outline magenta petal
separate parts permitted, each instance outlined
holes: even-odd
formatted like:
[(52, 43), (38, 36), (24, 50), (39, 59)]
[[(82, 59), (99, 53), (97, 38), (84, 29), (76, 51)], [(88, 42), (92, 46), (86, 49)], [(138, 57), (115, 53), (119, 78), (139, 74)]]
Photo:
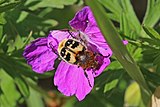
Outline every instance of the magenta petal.
[(102, 64), (98, 70), (94, 71), (93, 75), (95, 76), (93, 77), (96, 77), (100, 75), (110, 63), (110, 59), (108, 58), (104, 58)]
[(63, 93), (63, 94), (67, 96), (71, 96), (75, 94), (78, 99), (79, 100), (80, 100), (84, 99), (86, 95), (90, 92), (92, 88), (94, 83), (94, 79), (92, 73), (93, 72), (87, 72), (89, 80), (90, 80), (90, 85), (91, 83), (92, 87), (89, 86), (88, 80), (85, 75), (84, 72), (84, 71), (80, 66), (79, 69), (76, 65), (72, 65), (67, 63), (63, 61), (62, 60), (58, 67), (55, 74), (54, 79), (54, 83), (58, 88), (59, 91)]
[(104, 38), (104, 37), (101, 33), (100, 29), (96, 26), (90, 26), (86, 28), (84, 32), (86, 33), (84, 34), (87, 34), (90, 39), (99, 46), (104, 48), (108, 47), (108, 46), (105, 39)]
[[(77, 83), (78, 85), (76, 93), (76, 97), (77, 97), (79, 101), (83, 100), (88, 93), (90, 92), (93, 87), (94, 83), (94, 78), (92, 72), (94, 71), (90, 70), (88, 71), (86, 71), (86, 72), (88, 76), (88, 80), (86, 77), (83, 72), (81, 72), (81, 76), (79, 76)], [(91, 86), (89, 86), (89, 82), (88, 84), (89, 81)]]
[(28, 64), (31, 65), (33, 70), (38, 73), (43, 73), (47, 71), (53, 70), (54, 69), (53, 64), (54, 66), (54, 61), (57, 57), (57, 55), (53, 53), (51, 49), (49, 47), (48, 49), (47, 42), (47, 38), (39, 38), (35, 40), (36, 41), (31, 42), (31, 44), (27, 46), (26, 47), (24, 51), (23, 55), (26, 59)]
[(79, 30), (84, 31), (87, 26), (94, 25), (96, 24), (96, 22), (90, 9), (88, 6), (85, 6), (82, 10), (78, 11), (75, 16), (69, 23), (70, 26), (77, 30)]
[[(92, 41), (90, 37), (85, 37), (85, 38), (87, 41), (87, 47), (94, 52), (102, 54), (103, 56), (107, 56), (110, 55), (111, 57), (112, 53), (112, 52), (110, 48), (107, 44), (108, 43), (104, 43), (104, 47), (103, 45), (99, 45), (95, 42), (93, 40)], [(85, 34), (85, 36), (86, 36), (86, 35)]]

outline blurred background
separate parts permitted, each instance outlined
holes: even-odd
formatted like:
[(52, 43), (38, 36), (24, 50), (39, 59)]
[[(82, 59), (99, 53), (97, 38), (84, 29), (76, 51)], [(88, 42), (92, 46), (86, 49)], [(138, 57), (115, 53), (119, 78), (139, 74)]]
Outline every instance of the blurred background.
[[(112, 62), (100, 76), (95, 79), (95, 85), (92, 91), (83, 101), (79, 102), (74, 96), (70, 97), (66, 97), (59, 92), (53, 83), (53, 78), (55, 71), (46, 72), (45, 74), (38, 74), (32, 71), (31, 67), (28, 65), (22, 55), (25, 46), (37, 38), (42, 37), (46, 37), (49, 33), (50, 30), (59, 29), (63, 29), (65, 28), (70, 29), (68, 22), (73, 18), (76, 12), (85, 6), (84, 0), (0, 0), (0, 107), (89, 107), (87, 106), (94, 107), (144, 107), (145, 105), (142, 98), (140, 89), (136, 82), (130, 78), (126, 72), (119, 63), (114, 56), (111, 58)], [(133, 57), (139, 64), (143, 65), (142, 71), (148, 71), (159, 72), (150, 79), (155, 78), (157, 79), (151, 81), (159, 81), (155, 84), (151, 83), (151, 87), (152, 93), (160, 83), (159, 78), (160, 67), (157, 62), (153, 68), (152, 63), (154, 58), (146, 56), (141, 53), (142, 49), (136, 46), (132, 46), (132, 44), (129, 44), (128, 48)], [(143, 20), (147, 6), (147, 0), (131, 0), (128, 5), (137, 16), (139, 21), (139, 26), (143, 21)], [(122, 5), (123, 0), (113, 0), (112, 4), (110, 0), (107, 5), (106, 0), (99, 1), (107, 11), (105, 12), (113, 13), (112, 9), (116, 8), (115, 4), (119, 5), (123, 9), (124, 9)], [(120, 15), (108, 14), (108, 16), (113, 22), (121, 34), (126, 34), (121, 28)], [(153, 26), (158, 33), (160, 31), (159, 26), (159, 18)], [(132, 36), (135, 35), (139, 35), (138, 30), (133, 28)], [(145, 73), (143, 75), (151, 75)]]

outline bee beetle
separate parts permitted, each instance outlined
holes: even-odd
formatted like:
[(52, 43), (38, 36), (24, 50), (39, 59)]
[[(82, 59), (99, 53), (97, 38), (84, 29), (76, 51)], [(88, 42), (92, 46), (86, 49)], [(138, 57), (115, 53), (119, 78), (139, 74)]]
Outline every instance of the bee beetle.
[[(90, 87), (92, 87), (92, 86), (89, 79), (87, 74), (86, 71), (87, 69), (91, 68), (95, 70), (99, 68), (100, 65), (99, 64), (97, 60), (96, 61), (97, 56), (103, 56), (99, 53), (96, 53), (90, 50), (89, 47), (88, 41), (89, 39), (83, 32), (79, 32), (79, 34), (78, 35), (74, 37), (69, 30), (67, 30), (68, 32), (72, 37), (73, 38), (64, 39), (59, 43), (58, 50), (58, 54), (62, 60), (68, 63), (76, 65), (79, 67), (82, 67), (84, 69), (84, 73), (88, 81)], [(111, 56), (110, 55), (106, 56), (107, 57)], [(92, 72), (95, 73), (96, 75), (96, 72)]]
[(60, 42), (58, 48), (58, 53), (61, 58), (66, 62), (72, 64), (78, 65), (78, 67), (82, 67), (84, 70), (90, 68), (97, 69), (98, 67), (98, 62), (94, 59), (96, 59), (96, 53), (95, 55), (92, 51), (88, 50), (86, 46), (78, 40), (74, 38), (69, 38), (71, 39), (65, 39)]

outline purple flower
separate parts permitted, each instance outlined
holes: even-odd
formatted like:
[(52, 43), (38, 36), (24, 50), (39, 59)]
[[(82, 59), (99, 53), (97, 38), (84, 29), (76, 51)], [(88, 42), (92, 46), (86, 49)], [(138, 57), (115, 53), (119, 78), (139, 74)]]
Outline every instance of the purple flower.
[[(73, 19), (69, 22), (69, 25), (73, 28), (77, 30), (78, 31), (72, 31), (68, 32), (68, 30), (55, 30), (51, 31), (47, 38), (40, 38), (34, 41), (29, 45), (25, 48), (23, 55), (26, 59), (29, 65), (31, 65), (33, 70), (38, 73), (43, 73), (51, 70), (56, 69), (56, 71), (54, 77), (54, 83), (58, 88), (58, 90), (64, 94), (64, 95), (69, 96), (75, 95), (78, 99), (79, 100), (83, 100), (87, 94), (91, 91), (94, 85), (94, 78), (101, 74), (104, 69), (110, 64), (110, 59), (109, 59), (112, 54), (111, 50), (107, 44), (97, 25), (92, 13), (89, 7), (87, 6), (80, 11), (78, 12), (77, 13)], [(86, 40), (85, 42), (88, 48), (91, 52), (99, 54), (99, 56), (97, 56), (95, 60), (98, 62), (98, 66), (100, 66), (96, 69), (91, 69), (93, 68), (85, 69), (85, 70), (77, 65), (68, 63), (62, 60), (59, 64), (57, 68), (54, 68), (54, 61), (58, 58), (57, 51), (59, 43), (64, 39), (68, 38), (72, 38), (72, 36), (76, 37), (79, 33), (82, 35), (81, 40)]]

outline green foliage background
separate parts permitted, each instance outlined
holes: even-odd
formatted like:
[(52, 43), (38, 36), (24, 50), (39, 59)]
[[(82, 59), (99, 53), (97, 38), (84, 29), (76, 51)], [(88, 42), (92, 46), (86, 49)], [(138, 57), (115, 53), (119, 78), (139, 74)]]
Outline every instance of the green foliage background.
[[(0, 107), (18, 107), (16, 106), (25, 107), (44, 107), (52, 103), (52, 107), (54, 104), (60, 107), (86, 107), (90, 106), (95, 107), (111, 107), (136, 106), (145, 107), (148, 103), (151, 95), (160, 84), (160, 25), (159, 21), (160, 17), (160, 0), (147, 0), (147, 9), (142, 23), (138, 20), (130, 0), (86, 0), (85, 2), (81, 0), (8, 0), (0, 0)], [(51, 71), (44, 74), (38, 74), (32, 71), (31, 67), (27, 65), (25, 60), (22, 55), (25, 46), (33, 40), (39, 37), (47, 36), (50, 30), (69, 28), (68, 21), (72, 19), (76, 12), (81, 9), (85, 5), (89, 5), (93, 11), (98, 24), (114, 53), (111, 59), (112, 63), (106, 69), (99, 77), (95, 79), (95, 85), (92, 91), (84, 100), (79, 103), (75, 97), (66, 97), (59, 93), (55, 86), (53, 84), (53, 77), (55, 71)], [(130, 43), (124, 47), (120, 39), (125, 39)], [(115, 26), (110, 22), (114, 22)], [(130, 66), (128, 62), (131, 62)]]

